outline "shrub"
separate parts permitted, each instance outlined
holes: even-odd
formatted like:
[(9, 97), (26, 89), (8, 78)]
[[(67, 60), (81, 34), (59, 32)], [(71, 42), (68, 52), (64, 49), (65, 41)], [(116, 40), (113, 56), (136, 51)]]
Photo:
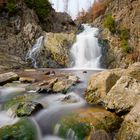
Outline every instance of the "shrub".
[(124, 28), (125, 29), (121, 29), (119, 32), (119, 35), (122, 40), (128, 40), (130, 35), (129, 30)]
[(110, 13), (109, 15), (107, 15), (105, 19), (103, 24), (105, 28), (107, 28), (113, 33), (114, 33), (116, 29), (115, 28), (115, 21)]
[(124, 51), (124, 52), (129, 53), (130, 53), (132, 49), (131, 48), (129, 45), (128, 41), (126, 40), (122, 40), (121, 42), (121, 46)]
[(51, 5), (48, 0), (25, 0), (25, 2), (29, 8), (34, 9), (38, 16), (41, 20), (45, 20), (43, 19), (48, 16), (51, 10)]
[(7, 0), (6, 8), (9, 14), (13, 14), (16, 13), (16, 4), (15, 0)]

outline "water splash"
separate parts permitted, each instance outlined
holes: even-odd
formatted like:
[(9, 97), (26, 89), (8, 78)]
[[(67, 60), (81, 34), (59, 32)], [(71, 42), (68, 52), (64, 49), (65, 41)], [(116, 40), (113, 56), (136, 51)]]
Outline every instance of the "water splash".
[(30, 52), (27, 53), (26, 60), (31, 60), (34, 67), (35, 68), (37, 68), (37, 65), (36, 58), (39, 53), (39, 52), (41, 49), (43, 45), (43, 41), (44, 37), (42, 36), (37, 39), (35, 44), (34, 44), (32, 49), (28, 51)]
[(100, 68), (100, 64), (99, 62), (101, 55), (101, 49), (98, 44), (98, 38), (96, 38), (96, 37), (98, 33), (98, 29), (90, 26), (86, 24), (83, 24), (84, 28), (84, 31), (78, 35), (77, 36), (77, 41), (73, 45), (71, 51), (72, 54), (74, 59), (74, 66), (72, 67), (81, 69), (86, 68), (84, 69), (89, 68), (96, 68), (94, 69)]
[(12, 118), (12, 117), (8, 115), (6, 111), (2, 111), (1, 113), (0, 111), (0, 128), (7, 125), (11, 125), (15, 123), (20, 119), (18, 118)]
[(91, 7), (95, 0), (49, 0), (52, 4), (53, 8), (58, 12), (65, 12), (69, 14), (72, 18), (72, 19), (76, 19), (79, 13), (85, 11), (85, 12)]

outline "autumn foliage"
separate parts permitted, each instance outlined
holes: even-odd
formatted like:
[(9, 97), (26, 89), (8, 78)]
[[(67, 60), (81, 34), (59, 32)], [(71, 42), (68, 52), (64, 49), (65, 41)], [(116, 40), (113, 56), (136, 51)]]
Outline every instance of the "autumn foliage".
[(105, 11), (108, 5), (110, 0), (97, 0), (99, 1), (95, 1), (91, 8), (88, 10), (88, 12), (83, 11), (79, 13), (78, 18), (79, 19), (83, 21), (84, 22), (89, 21), (87, 22), (92, 21), (96, 18), (103, 14), (104, 14)]
[(103, 15), (107, 7), (108, 2), (106, 1), (108, 0), (99, 0), (97, 1), (93, 4), (93, 5), (91, 9), (92, 10), (93, 18), (95, 18), (101, 15), (102, 13)]

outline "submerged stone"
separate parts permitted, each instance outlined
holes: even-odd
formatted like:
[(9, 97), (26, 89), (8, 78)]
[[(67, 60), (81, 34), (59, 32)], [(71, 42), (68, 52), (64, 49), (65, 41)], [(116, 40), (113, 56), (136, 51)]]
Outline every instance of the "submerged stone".
[(37, 80), (36, 79), (29, 77), (20, 77), (19, 81), (23, 83), (33, 83)]

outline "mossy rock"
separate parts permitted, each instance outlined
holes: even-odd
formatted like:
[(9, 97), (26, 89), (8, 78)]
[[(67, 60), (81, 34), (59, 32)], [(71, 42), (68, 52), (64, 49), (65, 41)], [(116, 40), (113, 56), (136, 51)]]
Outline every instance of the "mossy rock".
[(25, 119), (22, 119), (13, 125), (11, 126), (5, 126), (0, 129), (0, 140), (36, 140), (37, 138), (37, 131), (34, 124), (29, 120), (24, 118)]
[(15, 97), (10, 100), (8, 100), (8, 101), (4, 103), (3, 108), (3, 109), (7, 110), (14, 105), (17, 105), (22, 102), (33, 101), (41, 97), (42, 96), (34, 93), (32, 94), (26, 94)]
[(29, 101), (28, 102), (24, 102), (20, 103), (19, 104), (16, 111), (16, 114), (18, 117), (29, 116), (33, 115), (42, 109), (43, 109), (43, 107), (40, 103)]
[(82, 140), (90, 135), (91, 130), (95, 129), (94, 130), (96, 131), (101, 129), (106, 131), (110, 133), (111, 132), (118, 129), (122, 120), (114, 114), (110, 112), (103, 109), (97, 108), (85, 108), (87, 109), (83, 109), (79, 110), (72, 114), (70, 114), (67, 116), (61, 119), (60, 124), (59, 135), (65, 138), (67, 138), (67, 137), (69, 133), (67, 132), (71, 131), (78, 140)]

